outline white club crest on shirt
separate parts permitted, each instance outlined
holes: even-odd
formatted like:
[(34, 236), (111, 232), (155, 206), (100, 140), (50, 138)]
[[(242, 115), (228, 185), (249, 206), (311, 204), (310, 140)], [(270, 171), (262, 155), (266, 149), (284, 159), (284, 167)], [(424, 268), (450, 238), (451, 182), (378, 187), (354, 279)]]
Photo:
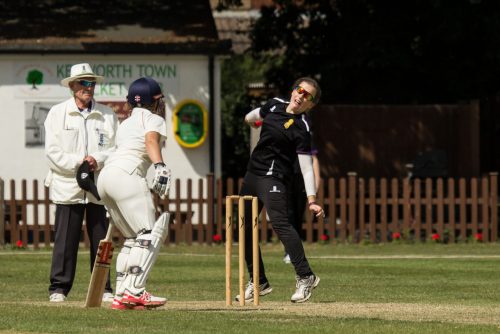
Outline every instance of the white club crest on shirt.
[(279, 193), (281, 192), (277, 187), (275, 184), (273, 187), (269, 192), (275, 193)]
[(85, 173), (85, 172), (81, 174), (81, 179), (86, 179), (88, 177), (88, 173)]

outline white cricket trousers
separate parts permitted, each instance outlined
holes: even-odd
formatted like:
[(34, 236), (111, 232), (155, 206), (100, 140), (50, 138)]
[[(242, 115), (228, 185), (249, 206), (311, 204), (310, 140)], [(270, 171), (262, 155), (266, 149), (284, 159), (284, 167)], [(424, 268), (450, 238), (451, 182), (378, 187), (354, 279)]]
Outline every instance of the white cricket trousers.
[(109, 165), (103, 168), (99, 175), (97, 185), (98, 191), (113, 221), (114, 225), (118, 228), (125, 238), (135, 238), (140, 230), (152, 230), (156, 219), (154, 205), (151, 193), (145, 178), (135, 173), (130, 174), (117, 166)]

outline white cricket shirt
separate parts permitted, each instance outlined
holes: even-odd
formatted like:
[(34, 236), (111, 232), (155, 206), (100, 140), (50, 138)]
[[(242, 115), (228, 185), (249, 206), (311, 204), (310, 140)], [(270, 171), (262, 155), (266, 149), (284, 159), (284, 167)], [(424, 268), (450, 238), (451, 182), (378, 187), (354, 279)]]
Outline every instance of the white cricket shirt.
[(119, 125), (116, 136), (116, 149), (106, 161), (106, 166), (110, 165), (118, 167), (131, 174), (135, 171), (140, 175), (145, 177), (148, 169), (152, 163), (147, 153), (145, 143), (145, 136), (147, 132), (155, 131), (161, 135), (160, 145), (167, 137), (166, 123), (163, 118), (143, 108), (134, 108), (130, 116)]

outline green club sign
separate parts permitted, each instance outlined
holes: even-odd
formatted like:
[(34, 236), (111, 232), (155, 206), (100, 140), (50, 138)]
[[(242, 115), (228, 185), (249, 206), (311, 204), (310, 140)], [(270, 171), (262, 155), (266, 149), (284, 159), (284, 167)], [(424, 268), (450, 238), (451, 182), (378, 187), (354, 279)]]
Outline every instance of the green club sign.
[(192, 148), (196, 148), (203, 144), (207, 135), (208, 123), (207, 111), (201, 102), (194, 100), (183, 100), (175, 107), (173, 115), (173, 125), (175, 138), (183, 147)]

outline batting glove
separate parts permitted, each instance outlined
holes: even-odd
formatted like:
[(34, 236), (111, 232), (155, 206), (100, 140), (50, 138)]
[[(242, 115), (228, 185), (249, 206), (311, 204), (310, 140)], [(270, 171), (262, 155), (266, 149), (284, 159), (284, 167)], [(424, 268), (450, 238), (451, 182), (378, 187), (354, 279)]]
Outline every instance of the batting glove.
[(166, 166), (163, 162), (154, 164), (155, 170), (155, 174), (152, 186), (153, 191), (155, 192), (163, 199), (168, 195), (170, 187), (171, 181), (171, 171)]

